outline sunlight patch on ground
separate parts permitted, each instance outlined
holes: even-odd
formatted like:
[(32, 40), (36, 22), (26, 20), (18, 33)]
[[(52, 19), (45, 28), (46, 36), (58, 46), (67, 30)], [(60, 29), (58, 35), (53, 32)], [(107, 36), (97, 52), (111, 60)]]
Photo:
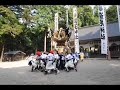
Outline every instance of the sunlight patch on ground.
[(120, 64), (109, 64), (112, 66), (119, 66), (120, 68)]
[(19, 67), (28, 66), (28, 62), (26, 60), (22, 60), (20, 61), (8, 62), (4, 62), (0, 63), (0, 68), (10, 68)]

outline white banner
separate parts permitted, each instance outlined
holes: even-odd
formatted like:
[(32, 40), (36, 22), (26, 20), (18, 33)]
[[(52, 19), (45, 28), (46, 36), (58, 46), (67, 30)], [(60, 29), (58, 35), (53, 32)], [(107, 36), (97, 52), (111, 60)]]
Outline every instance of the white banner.
[(55, 31), (58, 31), (58, 13), (55, 13)]
[(117, 5), (117, 9), (118, 19), (119, 29), (119, 33), (120, 31), (120, 5)]
[(75, 41), (74, 42), (75, 48), (75, 52), (79, 53), (79, 43), (78, 30), (78, 25), (77, 12), (77, 8), (73, 8), (73, 23), (74, 31), (74, 35)]
[(101, 54), (107, 54), (108, 56), (108, 41), (107, 31), (107, 27), (106, 23), (107, 25), (106, 20), (106, 15), (104, 10), (104, 6), (103, 5), (99, 5), (98, 7), (99, 11), (100, 25), (100, 30), (101, 44)]

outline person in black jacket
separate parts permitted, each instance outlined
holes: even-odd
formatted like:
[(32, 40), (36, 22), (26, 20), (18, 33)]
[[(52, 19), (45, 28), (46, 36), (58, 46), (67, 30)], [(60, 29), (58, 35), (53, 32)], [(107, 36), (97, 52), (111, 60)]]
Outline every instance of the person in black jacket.
[(60, 60), (60, 62), (59, 69), (62, 70), (66, 67), (64, 67), (65, 65), (65, 56), (63, 54), (64, 53), (59, 54)]

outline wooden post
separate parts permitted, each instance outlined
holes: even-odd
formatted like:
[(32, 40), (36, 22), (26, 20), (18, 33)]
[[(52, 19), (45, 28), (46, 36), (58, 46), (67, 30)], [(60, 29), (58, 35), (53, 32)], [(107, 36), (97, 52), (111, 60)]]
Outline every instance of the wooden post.
[[(107, 52), (109, 53), (106, 55), (106, 59), (109, 60), (111, 59), (111, 56), (109, 48), (109, 38), (107, 38), (108, 43), (107, 47), (108, 46)], [(107, 32), (107, 34), (108, 34), (108, 33)]]
[(44, 52), (46, 52), (46, 29), (45, 31), (44, 42)]
[(1, 54), (0, 61), (1, 62), (2, 62), (4, 53), (4, 43), (3, 45)]
[(52, 36), (51, 38), (51, 51), (52, 49)]

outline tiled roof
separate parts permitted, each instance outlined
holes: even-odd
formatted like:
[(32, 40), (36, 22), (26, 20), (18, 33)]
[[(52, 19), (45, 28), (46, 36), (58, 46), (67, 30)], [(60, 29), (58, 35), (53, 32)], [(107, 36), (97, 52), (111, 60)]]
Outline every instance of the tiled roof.
[[(96, 39), (100, 38), (100, 26), (98, 25), (95, 26), (83, 27), (78, 30), (79, 40), (83, 40)], [(109, 37), (120, 36), (119, 27), (118, 22), (113, 22), (115, 23), (111, 23), (107, 24), (108, 36)], [(72, 34), (70, 38), (72, 41), (74, 38), (74, 32), (72, 29)]]

